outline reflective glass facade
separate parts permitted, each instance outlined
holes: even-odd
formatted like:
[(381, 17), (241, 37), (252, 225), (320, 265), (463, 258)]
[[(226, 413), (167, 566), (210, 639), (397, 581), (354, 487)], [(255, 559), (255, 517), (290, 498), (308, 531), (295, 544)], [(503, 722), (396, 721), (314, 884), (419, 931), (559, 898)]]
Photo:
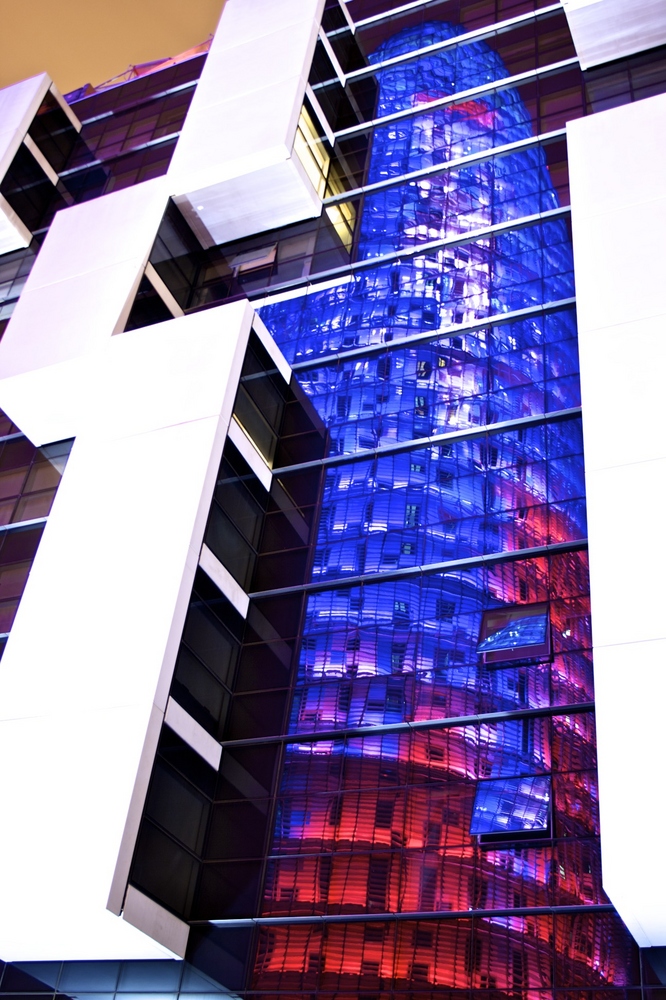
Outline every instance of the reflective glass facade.
[[(291, 1000), (420, 997), (599, 998), (647, 996), (656, 980), (603, 892), (601, 873), (582, 433), (565, 141), (557, 131), (570, 118), (665, 89), (664, 53), (582, 75), (561, 10), (534, 4), (426, 3), (407, 15), (391, 0), (352, 0), (348, 10), (360, 25), (354, 47), (335, 2), (327, 5), (328, 44), (350, 79), (342, 89), (328, 48), (320, 41), (310, 82), (337, 139), (325, 155), (347, 167), (348, 202), (321, 168), (327, 207), (322, 219), (203, 251), (171, 205), (150, 261), (185, 312), (249, 294), (326, 430), (326, 450), (278, 446), (270, 426), (261, 452), (272, 462), (278, 486), (269, 503), (231, 446), (224, 452), (206, 542), (252, 599), (246, 624), (199, 573), (171, 693), (224, 748), (217, 775), (164, 728), (130, 882), (192, 925), (187, 963), (30, 963), (4, 969), (1, 996), (231, 995)], [(90, 117), (62, 175), (72, 200), (85, 200), (165, 171), (204, 58), (198, 56), (161, 83), (135, 83), (86, 99)], [(171, 313), (145, 278), (126, 328), (162, 321)], [(6, 256), (8, 302), (27, 267), (28, 252)], [(290, 541), (282, 489), (313, 533)], [(7, 522), (42, 497), (7, 499)], [(263, 398), (247, 404), (260, 446)], [(207, 639), (216, 616), (231, 636), (223, 653), (217, 620), (215, 644)], [(525, 24), (493, 34), (495, 23), (524, 16)]]
[[(357, 261), (393, 255), (394, 260), (262, 309), (260, 313), (329, 427), (331, 464), (327, 470), (313, 577), (289, 727), (300, 740), (288, 745), (261, 912), (264, 917), (337, 917), (323, 924), (278, 922), (261, 930), (251, 989), (278, 993), (486, 990), (521, 993), (583, 985), (592, 988), (630, 986), (629, 940), (611, 913), (600, 885), (585, 537), (586, 533), (571, 245), (542, 147), (533, 147), (367, 193), (360, 212)], [(396, 119), (373, 129), (367, 185), (399, 177), (533, 136), (533, 122), (518, 89), (488, 89), (470, 100), (446, 101), (510, 74), (486, 41), (452, 45), (462, 29), (434, 19), (399, 31), (369, 56), (377, 64), (423, 50), (427, 53), (378, 71), (377, 119)], [(544, 911), (572, 906), (566, 917)]]
[(67, 461), (72, 442), (68, 441), (38, 449), (14, 426), (6, 415), (0, 412), (0, 658), (4, 650), (40, 539)]

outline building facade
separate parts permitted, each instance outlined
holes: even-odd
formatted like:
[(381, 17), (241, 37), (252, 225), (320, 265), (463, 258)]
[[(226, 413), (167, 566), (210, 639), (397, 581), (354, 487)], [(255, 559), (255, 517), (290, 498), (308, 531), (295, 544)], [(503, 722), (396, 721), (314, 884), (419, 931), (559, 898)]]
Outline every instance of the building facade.
[(663, 252), (655, 235), (666, 204), (661, 126), (666, 122), (666, 18), (657, 5), (446, 0), (282, 0), (269, 4), (228, 0), (210, 49), (136, 71), (132, 78), (62, 96), (45, 76), (1, 93), (0, 196), (3, 283), (0, 402), (7, 415), (0, 464), (4, 486), (1, 569), (4, 655), (0, 667), (0, 728), (7, 813), (0, 860), (5, 899), (0, 925), (3, 996), (212, 995), (300, 998), (479, 997), (638, 996), (662, 989), (666, 940), (659, 838), (661, 594), (656, 506), (664, 464), (658, 385)]

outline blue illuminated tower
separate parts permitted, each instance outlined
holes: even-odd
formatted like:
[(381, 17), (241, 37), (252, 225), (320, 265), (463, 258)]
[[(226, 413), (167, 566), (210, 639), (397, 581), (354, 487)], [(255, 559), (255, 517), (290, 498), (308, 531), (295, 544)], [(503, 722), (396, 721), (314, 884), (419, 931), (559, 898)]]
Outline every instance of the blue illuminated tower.
[[(308, 599), (300, 666), (290, 726), (300, 739), (289, 748), (263, 914), (412, 912), (415, 921), (438, 911), (544, 904), (550, 898), (556, 860), (548, 839), (568, 825), (565, 801), (574, 788), (587, 813), (570, 828), (590, 866), (599, 864), (591, 838), (594, 789), (581, 775), (563, 777), (552, 757), (548, 722), (524, 714), (558, 700), (575, 702), (591, 696), (589, 640), (578, 594), (585, 594), (585, 512), (580, 422), (566, 412), (579, 404), (571, 245), (542, 149), (536, 146), (492, 158), (487, 151), (532, 136), (531, 120), (517, 92), (491, 88), (471, 101), (447, 99), (508, 75), (500, 59), (484, 42), (449, 47), (379, 71), (377, 118), (396, 116), (374, 129), (367, 184), (400, 176), (402, 183), (364, 196), (356, 268), (345, 281), (260, 310), (264, 319), (329, 428), (332, 465), (326, 476), (313, 576), (322, 588)], [(541, 930), (532, 925), (533, 944), (521, 944), (525, 921), (512, 916), (502, 943), (488, 926), (469, 930), (467, 964), (477, 986), (498, 984), (513, 960), (514, 986), (543, 986)], [(411, 933), (423, 936), (428, 980), (436, 987), (457, 986), (451, 922), (385, 925), (376, 938), (400, 950)], [(433, 20), (395, 35), (370, 57), (376, 63), (455, 39), (460, 30)], [(273, 928), (273, 956), (257, 973), (257, 989), (289, 984), (290, 952), (301, 954), (304, 930)], [(364, 952), (369, 977), (386, 978), (386, 954), (377, 943)], [(481, 728), (441, 726), (441, 720), (500, 712)], [(597, 972), (599, 984), (617, 972), (618, 955), (609, 952)], [(585, 894), (569, 883), (565, 896), (570, 903), (583, 903)], [(593, 760), (593, 735), (587, 732), (580, 752)], [(374, 258), (402, 251), (405, 257), (373, 265)], [(455, 160), (473, 154), (477, 161), (456, 169)]]

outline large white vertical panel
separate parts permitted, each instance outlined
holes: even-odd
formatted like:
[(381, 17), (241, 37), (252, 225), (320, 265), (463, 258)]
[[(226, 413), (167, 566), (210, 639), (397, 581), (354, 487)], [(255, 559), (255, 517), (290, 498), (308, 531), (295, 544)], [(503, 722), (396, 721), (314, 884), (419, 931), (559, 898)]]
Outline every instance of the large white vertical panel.
[(134, 925), (145, 917), (149, 934), (161, 921), (137, 905), (126, 922), (106, 910), (112, 881), (121, 902), (157, 732), (166, 708), (169, 686), (252, 317), (250, 304), (239, 302), (108, 339), (105, 350), (89, 358), (87, 409), (41, 542), (0, 668), (0, 785), (11, 819), (0, 824), (0, 953), (6, 961), (158, 957), (164, 952)]
[(661, 833), (666, 827), (666, 801), (662, 793), (666, 748), (663, 736), (663, 706), (666, 702), (666, 532), (662, 524), (666, 484), (666, 432), (662, 385), (666, 359), (666, 300), (664, 296), (666, 205), (666, 94), (569, 123), (568, 138), (579, 333), (587, 489), (599, 764), (603, 885), (639, 945), (666, 946), (666, 872), (661, 854)]
[(562, 0), (574, 43), (583, 69), (628, 56), (666, 43), (666, 6), (662, 0), (633, 0), (629, 3), (625, 0)]
[(88, 381), (80, 372), (86, 358), (105, 348), (112, 335), (123, 330), (167, 203), (165, 178), (158, 178), (58, 212), (55, 217), (0, 345), (0, 370), (2, 405), (25, 434), (36, 444), (74, 436), (87, 407), (81, 395)]
[(297, 157), (292, 156), (295, 135), (325, 0), (227, 0), (223, 13), (169, 169), (170, 192), (205, 245), (229, 241), (320, 214), (322, 204)]

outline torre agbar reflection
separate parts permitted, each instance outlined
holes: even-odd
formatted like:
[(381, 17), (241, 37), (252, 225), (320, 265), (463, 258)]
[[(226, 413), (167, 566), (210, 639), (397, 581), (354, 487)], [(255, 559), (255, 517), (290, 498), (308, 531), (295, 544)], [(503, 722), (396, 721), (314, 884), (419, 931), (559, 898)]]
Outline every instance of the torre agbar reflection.
[[(327, 585), (309, 596), (289, 732), (317, 737), (288, 745), (261, 913), (267, 916), (372, 915), (373, 920), (266, 927), (261, 932), (252, 986), (259, 993), (427, 991), (490, 990), (536, 997), (556, 984), (588, 989), (629, 984), (627, 938), (606, 903), (600, 880), (584, 491), (571, 242), (540, 146), (366, 194), (359, 223), (359, 260), (417, 247), (419, 253), (370, 268), (338, 284), (261, 309), (261, 316), (291, 364), (305, 363), (299, 378), (330, 430), (330, 455), (346, 456), (327, 470), (312, 579)], [(510, 75), (485, 41), (429, 50), (463, 32), (440, 19), (396, 33), (369, 56), (376, 63), (425, 49), (427, 54), (379, 71), (376, 119), (418, 107), (419, 114), (374, 128), (367, 184), (405, 175), (531, 137), (532, 123), (517, 90), (493, 90), (476, 99), (431, 107), (434, 102)], [(484, 616), (504, 608), (489, 635), (510, 621), (538, 623), (536, 634), (516, 628), (500, 651), (481, 653)], [(555, 917), (542, 908), (573, 907)]]
[(213, 1000), (470, 1000), (662, 1000), (666, 979), (666, 881), (660, 862), (661, 675), (664, 590), (652, 571), (666, 559), (655, 509), (666, 475), (660, 406), (666, 182), (660, 174), (666, 131), (666, 12), (640, 0), (629, 9), (621, 0), (227, 0), (214, 38), (180, 55), (62, 97), (46, 73), (0, 91), (0, 480), (0, 752), (0, 1000)]

